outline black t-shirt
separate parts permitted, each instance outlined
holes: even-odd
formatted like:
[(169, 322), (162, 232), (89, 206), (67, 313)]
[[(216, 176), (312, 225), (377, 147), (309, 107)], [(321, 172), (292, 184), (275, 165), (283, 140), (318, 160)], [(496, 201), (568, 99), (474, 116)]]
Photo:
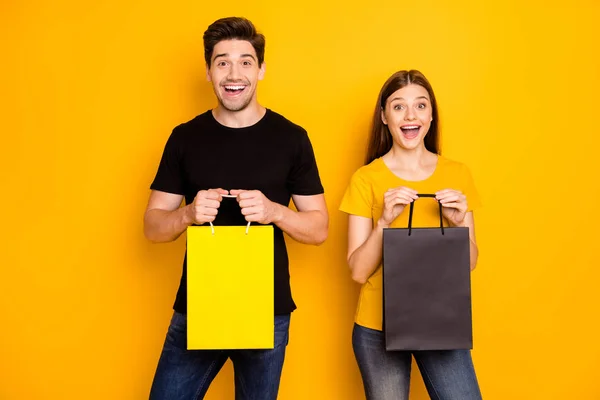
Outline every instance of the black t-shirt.
[[(306, 131), (268, 108), (264, 117), (252, 126), (241, 128), (230, 128), (222, 125), (215, 120), (210, 110), (175, 128), (168, 139), (151, 189), (185, 196), (185, 204), (191, 204), (198, 191), (213, 188), (259, 190), (271, 201), (288, 206), (292, 195), (316, 195), (324, 192), (315, 159), (312, 146)], [(274, 230), (274, 299), (275, 315), (291, 313), (296, 307), (291, 294), (288, 258), (283, 232), (272, 223)], [(235, 198), (223, 198), (213, 225), (247, 225)], [(185, 314), (187, 309), (186, 257), (184, 257), (182, 275), (174, 306), (175, 311)]]

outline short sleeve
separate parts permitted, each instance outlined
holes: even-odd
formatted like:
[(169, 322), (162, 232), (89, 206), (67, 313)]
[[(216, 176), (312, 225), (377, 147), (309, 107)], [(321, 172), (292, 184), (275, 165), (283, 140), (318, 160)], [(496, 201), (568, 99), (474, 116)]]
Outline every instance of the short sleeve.
[(324, 193), (312, 145), (305, 130), (300, 136), (300, 140), (297, 146), (293, 164), (288, 179), (288, 186), (292, 194), (299, 195), (315, 195)]
[(345, 213), (364, 217), (368, 218), (372, 218), (373, 194), (371, 186), (363, 177), (359, 170), (353, 174), (350, 183), (345, 192), (340, 205), (339, 210)]
[(176, 127), (169, 137), (165, 145), (161, 159), (154, 179), (150, 186), (151, 189), (175, 194), (184, 195), (184, 176), (182, 166), (183, 147), (180, 142), (181, 137)]
[(463, 166), (463, 194), (465, 194), (467, 198), (468, 207), (468, 211), (473, 211), (482, 207), (482, 202), (470, 170), (467, 166)]

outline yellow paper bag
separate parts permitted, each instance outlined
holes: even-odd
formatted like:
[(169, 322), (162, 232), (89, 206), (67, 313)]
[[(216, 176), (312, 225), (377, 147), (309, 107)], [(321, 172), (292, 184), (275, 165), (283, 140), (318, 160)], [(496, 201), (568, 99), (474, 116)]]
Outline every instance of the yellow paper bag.
[(274, 347), (274, 235), (272, 226), (191, 226), (187, 230), (187, 349), (269, 349)]

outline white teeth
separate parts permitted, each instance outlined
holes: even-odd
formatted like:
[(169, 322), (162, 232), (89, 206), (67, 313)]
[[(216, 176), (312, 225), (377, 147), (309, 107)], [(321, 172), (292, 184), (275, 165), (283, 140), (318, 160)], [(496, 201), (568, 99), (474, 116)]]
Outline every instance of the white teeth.
[(246, 87), (244, 86), (226, 86), (224, 87), (228, 90), (242, 90)]
[(417, 126), (406, 126), (402, 127), (402, 129), (411, 130), (415, 129), (419, 129), (419, 127)]

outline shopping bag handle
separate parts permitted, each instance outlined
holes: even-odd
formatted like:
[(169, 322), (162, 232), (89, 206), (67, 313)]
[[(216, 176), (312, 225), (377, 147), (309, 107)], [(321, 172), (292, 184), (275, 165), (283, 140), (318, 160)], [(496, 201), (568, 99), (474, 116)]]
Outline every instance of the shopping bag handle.
[[(216, 234), (215, 233), (214, 227), (212, 223), (213, 222), (208, 222), (210, 223), (212, 235)], [(231, 198), (235, 198), (238, 196), (234, 195), (220, 195), (223, 197)], [(249, 223), (247, 224), (245, 234), (248, 235), (248, 233), (251, 222), (247, 222)]]
[[(409, 215), (408, 228), (408, 233), (409, 237), (411, 235), (412, 227), (412, 219), (413, 215), (414, 201), (410, 203)], [(440, 227), (442, 235), (444, 234), (443, 218), (442, 213), (442, 205), (438, 200), (439, 207)], [(418, 194), (419, 198), (423, 197), (434, 198), (436, 197), (435, 194)]]

